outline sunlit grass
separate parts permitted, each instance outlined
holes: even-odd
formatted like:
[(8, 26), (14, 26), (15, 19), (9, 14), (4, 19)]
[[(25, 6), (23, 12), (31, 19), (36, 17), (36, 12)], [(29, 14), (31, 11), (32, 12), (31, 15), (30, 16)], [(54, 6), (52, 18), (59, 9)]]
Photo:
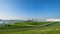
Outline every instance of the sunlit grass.
[[(38, 23), (38, 24), (34, 24), (32, 25), (32, 21), (31, 23), (29, 22), (30, 23), (26, 22), (28, 23), (19, 23), (13, 24), (13, 25), (8, 27), (6, 25), (6, 27), (2, 27), (5, 29), (7, 27), (9, 29), (10, 27), (10, 29), (13, 28), (13, 29), (16, 28), (34, 28), (32, 27), (34, 25), (36, 25), (34, 29), (26, 30), (28, 29), (24, 30), (14, 30), (4, 31), (0, 31), (0, 34), (60, 34), (60, 21), (59, 23), (57, 22), (53, 23), (49, 23), (49, 24), (41, 22), (44, 23), (42, 24)], [(45, 26), (43, 26), (38, 28), (37, 25), (41, 24), (39, 25), (41, 25), (44, 25)], [(44, 24), (48, 24), (46, 25), (45, 25)], [(30, 25), (31, 25), (31, 26), (27, 26)], [(20, 25), (19, 26), (19, 24), (20, 24)], [(3, 28), (1, 28), (1, 29), (2, 29)], [(35, 28), (36, 28), (36, 29), (35, 30)]]
[[(0, 34), (60, 34), (60, 26), (51, 28), (49, 27), (50, 28), (46, 27), (42, 28), (33, 30), (29, 30), (21, 31), (20, 30), (18, 31), (19, 30), (15, 31), (6, 31), (0, 32)], [(59, 29), (59, 30), (58, 31), (58, 29)]]

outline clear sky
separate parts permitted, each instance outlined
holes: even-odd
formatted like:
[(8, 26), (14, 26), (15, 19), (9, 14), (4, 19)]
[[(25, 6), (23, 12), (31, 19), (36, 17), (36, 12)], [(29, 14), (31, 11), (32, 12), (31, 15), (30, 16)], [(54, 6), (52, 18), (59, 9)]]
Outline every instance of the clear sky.
[(42, 18), (48, 17), (53, 18), (51, 17), (56, 18), (54, 17), (59, 18), (60, 18), (60, 0), (0, 0), (0, 19), (19, 19), (28, 18), (32, 18), (30, 17), (35, 18), (36, 16), (36, 18), (40, 17), (40, 18), (44, 17)]

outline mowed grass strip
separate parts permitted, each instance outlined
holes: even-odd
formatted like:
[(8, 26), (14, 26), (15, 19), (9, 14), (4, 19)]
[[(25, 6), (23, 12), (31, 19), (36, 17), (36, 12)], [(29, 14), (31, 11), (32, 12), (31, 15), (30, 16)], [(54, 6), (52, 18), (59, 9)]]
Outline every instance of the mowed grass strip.
[(11, 29), (22, 28), (32, 28), (37, 27), (41, 25), (47, 24), (47, 22), (25, 22), (19, 23), (21, 22), (16, 22), (18, 23), (14, 23), (13, 25), (6, 26), (8, 25), (0, 27), (0, 30)]
[[(21, 30), (23, 31), (19, 30), (15, 30), (11, 31), (13, 30), (9, 31), (0, 31), (0, 34), (60, 34), (60, 25), (57, 24), (60, 24), (60, 23), (56, 24), (58, 23), (50, 23), (52, 24), (48, 24), (41, 28), (40, 26), (39, 30), (36, 26), (37, 29), (32, 29), (34, 30), (30, 29), (32, 30)], [(11, 28), (13, 28), (17, 26), (20, 26), (22, 25), (17, 25), (15, 26), (15, 24), (14, 27)], [(35, 23), (34, 25), (36, 25)], [(30, 25), (30, 24), (29, 23), (29, 25)], [(24, 27), (25, 29), (25, 26)], [(47, 26), (47, 27), (46, 28), (46, 26)], [(9, 28), (10, 28), (10, 27), (9, 26)], [(28, 28), (29, 28), (29, 27), (28, 26)]]
[(50, 27), (46, 27), (38, 29), (32, 30), (28, 30), (22, 31), (18, 30), (14, 31), (3, 31), (1, 32), (0, 30), (0, 34), (60, 34), (60, 26), (56, 27), (58, 26), (52, 28)]

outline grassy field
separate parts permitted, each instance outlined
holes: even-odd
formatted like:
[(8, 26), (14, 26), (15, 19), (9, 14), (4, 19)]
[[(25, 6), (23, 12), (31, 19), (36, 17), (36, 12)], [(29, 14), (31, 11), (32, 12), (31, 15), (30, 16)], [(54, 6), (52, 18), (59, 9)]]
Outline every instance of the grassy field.
[(0, 30), (12, 29), (19, 28), (34, 28), (34, 27), (46, 24), (49, 24), (46, 22), (21, 22), (23, 23), (17, 22), (19, 23), (15, 23), (11, 25), (8, 25), (7, 27), (7, 25), (0, 27)]
[[(0, 34), (60, 34), (60, 22), (35, 22), (35, 23), (32, 23), (32, 22), (26, 22), (26, 23), (25, 22), (24, 23), (16, 23), (11, 26), (8, 27), (8, 29), (10, 29), (10, 28), (12, 29), (13, 28), (13, 29), (16, 28), (17, 29), (17, 28), (22, 28), (23, 29), (23, 28), (31, 28), (31, 27), (34, 29), (19, 30), (19, 29), (18, 30), (9, 30), (9, 31), (7, 30), (7, 31), (3, 30), (3, 31), (0, 31)], [(40, 25), (43, 25), (43, 26), (40, 26)], [(46, 24), (45, 26), (44, 24)], [(4, 28), (6, 28), (5, 26)], [(19, 26), (19, 27), (16, 26)], [(28, 26), (28, 25), (30, 25)], [(36, 23), (36, 24), (35, 24)], [(13, 26), (14, 25), (14, 26)], [(22, 27), (23, 26), (23, 27)], [(33, 27), (32, 27), (33, 26)]]

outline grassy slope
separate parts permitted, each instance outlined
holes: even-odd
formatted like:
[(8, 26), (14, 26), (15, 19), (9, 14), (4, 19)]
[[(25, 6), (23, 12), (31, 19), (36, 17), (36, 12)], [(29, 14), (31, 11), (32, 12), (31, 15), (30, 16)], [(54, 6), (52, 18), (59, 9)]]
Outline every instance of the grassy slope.
[(31, 28), (35, 26), (36, 28), (37, 24), (39, 26), (40, 25), (47, 24), (47, 22), (37, 22), (39, 23), (35, 22), (25, 22), (21, 23), (16, 23), (12, 25), (7, 27), (7, 26), (0, 27), (0, 30), (11, 29), (22, 28)]
[(5, 32), (7, 31), (0, 32), (0, 34), (60, 34), (60, 23), (54, 23), (51, 25), (45, 26), (41, 28), (33, 30), (30, 30), (20, 31), (16, 30), (18, 31), (11, 31)]
[(60, 26), (56, 27), (51, 27), (53, 28), (49, 27), (50, 28), (46, 27), (34, 30), (30, 30), (20, 31), (11, 31), (5, 32), (7, 31), (3, 32), (0, 32), (0, 34), (60, 34)]

